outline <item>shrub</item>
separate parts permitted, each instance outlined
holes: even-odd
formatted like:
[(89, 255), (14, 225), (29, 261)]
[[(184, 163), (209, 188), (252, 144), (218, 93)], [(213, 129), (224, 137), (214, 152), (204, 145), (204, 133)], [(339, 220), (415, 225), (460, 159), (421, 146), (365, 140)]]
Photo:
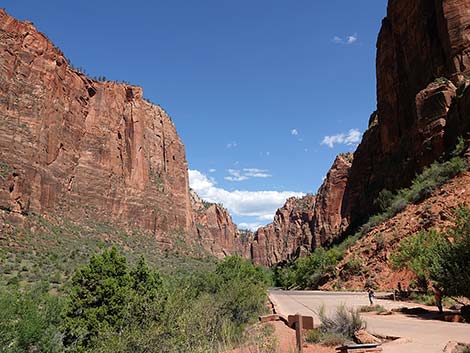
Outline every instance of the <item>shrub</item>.
[(332, 333), (326, 333), (321, 335), (321, 342), (323, 345), (330, 346), (341, 346), (349, 342), (350, 340), (351, 339), (347, 337), (340, 334)]
[(365, 321), (361, 318), (358, 310), (349, 310), (343, 305), (338, 307), (335, 313), (331, 316), (327, 316), (325, 313), (324, 307), (321, 308), (319, 314), (321, 322), (320, 331), (324, 334), (334, 334), (353, 339), (355, 332), (361, 329), (365, 329), (366, 325)]
[(382, 212), (384, 212), (388, 210), (392, 203), (394, 198), (394, 194), (390, 191), (386, 189), (383, 189), (379, 194), (374, 202), (374, 205)]
[(461, 207), (455, 212), (454, 225), (448, 228), (444, 234), (432, 229), (428, 232), (422, 231), (413, 236), (406, 239), (400, 243), (398, 252), (392, 255), (392, 261), (395, 266), (399, 268), (406, 267), (415, 273), (418, 279), (425, 282), (430, 280), (440, 287), (444, 289), (444, 294), (451, 296), (461, 296), (470, 297), (470, 288), (468, 284), (470, 281), (470, 208), (465, 207)]
[(0, 290), (0, 310), (2, 314), (0, 317), (0, 347), (8, 348), (5, 352), (49, 352), (54, 353), (63, 351), (62, 341), (62, 337), (59, 329), (60, 325), (60, 313), (62, 305), (60, 298), (52, 296), (48, 293), (49, 287), (44, 283), (40, 283), (33, 288), (25, 292), (21, 292), (18, 290)]
[(374, 305), (372, 306), (368, 305), (366, 306), (362, 306), (359, 308), (359, 312), (374, 312), (381, 313), (387, 311), (383, 306), (379, 305)]
[(320, 331), (316, 329), (311, 329), (313, 330), (308, 330), (305, 335), (305, 338), (306, 342), (312, 343), (316, 343), (320, 342), (321, 338), (321, 333)]
[(342, 272), (348, 275), (355, 275), (360, 274), (363, 264), (361, 259), (359, 258), (354, 257), (346, 262), (344, 265), (343, 270)]

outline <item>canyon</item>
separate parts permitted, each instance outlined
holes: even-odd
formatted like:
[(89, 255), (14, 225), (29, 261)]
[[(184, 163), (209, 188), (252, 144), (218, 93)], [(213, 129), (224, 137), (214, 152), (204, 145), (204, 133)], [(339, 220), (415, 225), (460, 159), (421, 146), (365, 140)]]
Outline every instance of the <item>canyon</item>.
[(232, 254), (252, 259), (254, 263), (270, 266), (301, 256), (320, 246), (327, 246), (349, 235), (378, 210), (375, 201), (381, 190), (393, 191), (409, 186), (414, 176), (435, 160), (449, 156), (460, 136), (468, 140), (470, 129), (470, 90), (470, 2), (463, 0), (418, 1), (390, 0), (377, 42), (377, 110), (369, 117), (369, 126), (355, 152), (337, 156), (319, 190), (300, 199), (291, 198), (277, 211), (273, 222), (252, 233), (238, 230), (227, 210), (220, 205), (203, 202), (189, 187), (187, 163), (184, 146), (169, 115), (161, 107), (145, 100), (142, 88), (124, 83), (94, 80), (72, 67), (63, 53), (29, 22), (19, 22), (0, 9), (0, 210), (18, 215), (39, 214), (54, 214), (77, 220), (87, 215), (118, 224), (125, 228), (142, 228), (162, 248), (172, 248), (178, 242), (201, 245), (207, 252), (220, 258)]
[(337, 158), (317, 195), (317, 199), (305, 213), (311, 215), (300, 222), (298, 217), (283, 217), (292, 208), (289, 202), (279, 211), (273, 223), (255, 233), (254, 252), (256, 262), (268, 265), (293, 258), (304, 248), (308, 251), (341, 239), (352, 233), (372, 215), (379, 211), (375, 201), (382, 190), (394, 191), (409, 186), (414, 177), (433, 161), (450, 155), (460, 137), (468, 140), (470, 131), (470, 92), (467, 88), (470, 84), (470, 2), (463, 0), (419, 1), (389, 0), (386, 17), (383, 21), (377, 42), (376, 72), (377, 80), (377, 110), (370, 115), (368, 128), (349, 163), (339, 163)]

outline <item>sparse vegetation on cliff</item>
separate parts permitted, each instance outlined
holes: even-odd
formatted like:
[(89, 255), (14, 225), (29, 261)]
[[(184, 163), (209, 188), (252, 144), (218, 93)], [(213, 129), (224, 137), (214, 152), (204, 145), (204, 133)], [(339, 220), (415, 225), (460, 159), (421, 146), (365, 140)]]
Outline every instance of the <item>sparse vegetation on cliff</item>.
[(420, 282), (426, 287), (429, 282), (431, 282), (443, 289), (444, 294), (450, 296), (464, 296), (470, 298), (470, 288), (467, 283), (470, 283), (470, 208), (461, 206), (455, 213), (454, 225), (443, 232), (439, 232), (433, 229), (429, 231), (423, 231), (405, 240), (400, 244), (398, 253), (392, 255), (392, 262), (399, 268), (405, 267), (414, 272)]
[[(373, 228), (391, 218), (402, 211), (411, 203), (418, 203), (431, 195), (434, 190), (468, 168), (468, 161), (461, 157), (466, 147), (464, 142), (461, 138), (450, 159), (446, 161), (437, 161), (433, 163), (414, 179), (411, 186), (393, 193), (387, 190), (383, 190), (376, 199), (375, 205), (381, 212), (370, 217), (368, 221), (360, 227), (356, 233), (347, 237), (340, 243), (325, 250), (321, 248), (317, 249), (307, 257), (302, 257), (279, 266), (275, 267), (274, 272), (276, 285), (285, 288), (310, 288), (315, 289), (325, 283), (330, 278), (338, 275), (335, 267), (344, 257), (346, 250)], [(359, 274), (362, 270), (362, 264), (359, 259), (353, 258), (346, 263), (341, 272), (342, 280), (346, 280), (350, 276)], [(415, 247), (418, 252), (419, 247)]]

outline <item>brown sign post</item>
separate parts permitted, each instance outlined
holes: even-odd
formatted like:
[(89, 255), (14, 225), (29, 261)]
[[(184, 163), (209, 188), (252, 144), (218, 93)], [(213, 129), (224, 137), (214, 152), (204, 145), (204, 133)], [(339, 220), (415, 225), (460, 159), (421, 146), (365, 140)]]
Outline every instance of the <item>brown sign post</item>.
[(295, 324), (296, 336), (296, 341), (297, 351), (298, 353), (302, 353), (303, 351), (303, 324), (302, 315), (298, 314), (295, 315), (296, 320)]
[(313, 317), (309, 316), (303, 316), (298, 313), (295, 315), (289, 315), (288, 318), (287, 323), (290, 328), (295, 329), (296, 333), (296, 343), (297, 353), (303, 353), (303, 330), (309, 330), (314, 328)]

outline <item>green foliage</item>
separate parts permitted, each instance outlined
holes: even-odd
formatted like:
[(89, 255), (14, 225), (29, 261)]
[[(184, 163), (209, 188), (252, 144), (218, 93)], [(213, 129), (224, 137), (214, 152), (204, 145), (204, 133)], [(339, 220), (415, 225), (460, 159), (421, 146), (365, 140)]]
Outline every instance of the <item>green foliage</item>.
[(62, 336), (59, 329), (60, 323), (60, 312), (62, 305), (62, 301), (59, 297), (53, 296), (48, 293), (48, 285), (41, 283), (25, 293), (13, 288), (0, 290), (0, 347), (2, 347), (2, 352), (10, 353), (31, 352), (63, 352), (62, 340)]
[(93, 345), (95, 340), (99, 338), (101, 333), (106, 332), (118, 333), (130, 325), (131, 320), (141, 324), (155, 318), (160, 308), (155, 308), (158, 302), (158, 291), (162, 284), (158, 274), (149, 270), (145, 262), (142, 258), (134, 269), (129, 269), (126, 258), (118, 253), (114, 246), (111, 250), (105, 250), (102, 254), (92, 256), (88, 265), (76, 270), (71, 282), (70, 293), (64, 312), (64, 342), (66, 346), (72, 346), (78, 349), (87, 348)]
[(332, 347), (337, 346), (341, 346), (352, 341), (347, 337), (346, 337), (340, 334), (330, 333), (322, 333), (320, 341), (323, 345)]
[(333, 248), (327, 251), (322, 248), (318, 248), (312, 253), (305, 257), (302, 257), (290, 263), (285, 267), (275, 267), (274, 269), (275, 285), (287, 288), (294, 286), (301, 288), (310, 288), (315, 289), (322, 284), (328, 274), (334, 273), (335, 269), (335, 266), (341, 258), (342, 252), (337, 248)]
[(402, 190), (399, 194), (405, 200), (412, 203), (417, 203), (430, 196), (433, 190), (442, 185), (450, 179), (467, 169), (466, 161), (459, 157), (454, 157), (447, 161), (442, 163), (438, 162), (433, 163), (414, 179), (410, 188)]
[(387, 311), (383, 306), (376, 304), (377, 305), (372, 305), (362, 306), (359, 308), (359, 312), (374, 312), (381, 313)]
[(369, 230), (383, 222), (393, 217), (404, 210), (409, 203), (418, 203), (430, 196), (435, 189), (460, 173), (468, 169), (468, 163), (460, 156), (465, 149), (465, 143), (463, 139), (459, 138), (458, 142), (448, 161), (436, 161), (426, 168), (414, 178), (410, 187), (399, 190), (395, 194), (390, 191), (385, 189), (381, 191), (374, 202), (375, 207), (381, 212), (370, 217), (368, 221), (359, 229), (358, 233), (362, 236), (369, 232)]
[(375, 201), (374, 204), (381, 212), (385, 212), (390, 207), (392, 203), (394, 198), (394, 194), (390, 191), (386, 189), (385, 189), (380, 192)]
[(239, 257), (229, 257), (218, 263), (214, 271), (190, 274), (185, 276), (175, 276), (162, 279), (157, 272), (151, 270), (142, 257), (134, 267), (128, 266), (126, 258), (118, 253), (115, 247), (92, 257), (88, 265), (78, 269), (73, 276), (66, 307), (64, 311), (64, 342), (67, 348), (79, 352), (97, 351), (102, 352), (214, 352), (243, 340), (245, 324), (252, 323), (265, 307), (267, 287), (270, 283), (270, 277), (266, 270), (255, 266)]
[(342, 273), (344, 274), (351, 275), (359, 275), (363, 266), (362, 260), (359, 258), (354, 257), (350, 259), (344, 264)]
[(316, 329), (311, 329), (313, 330), (308, 330), (305, 335), (305, 341), (309, 343), (316, 343), (320, 342), (321, 338), (321, 333), (320, 331)]
[(418, 279), (426, 281), (430, 280), (443, 289), (445, 294), (451, 296), (463, 296), (470, 297), (470, 288), (468, 284), (470, 280), (470, 208), (461, 206), (455, 213), (454, 225), (450, 227), (443, 233), (432, 230), (428, 232), (422, 231), (413, 236), (408, 238), (401, 242), (397, 253), (392, 256), (392, 261), (396, 267), (402, 268), (405, 267), (414, 272)]

